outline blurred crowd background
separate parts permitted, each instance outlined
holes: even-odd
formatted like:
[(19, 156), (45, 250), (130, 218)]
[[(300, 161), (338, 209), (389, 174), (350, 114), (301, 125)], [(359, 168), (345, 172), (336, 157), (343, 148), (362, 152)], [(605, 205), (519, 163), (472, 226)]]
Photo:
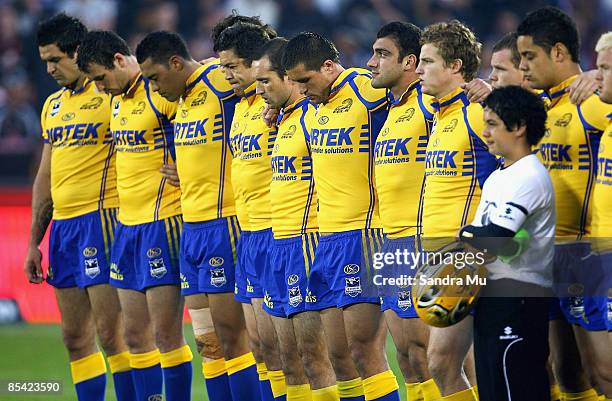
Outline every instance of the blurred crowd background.
[(39, 113), (46, 96), (57, 89), (57, 85), (46, 73), (45, 65), (39, 61), (35, 38), (37, 23), (59, 11), (63, 11), (81, 18), (90, 29), (111, 29), (127, 39), (133, 49), (144, 35), (154, 30), (162, 29), (180, 32), (187, 40), (195, 58), (202, 59), (212, 55), (212, 46), (209, 36), (211, 27), (234, 9), (244, 15), (259, 15), (286, 37), (307, 30), (322, 33), (332, 39), (340, 51), (344, 66), (364, 66), (370, 55), (372, 42), (379, 27), (386, 22), (396, 20), (408, 21), (422, 27), (435, 22), (457, 18), (473, 28), (484, 45), (483, 62), (480, 72), (480, 77), (488, 77), (490, 50), (494, 42), (507, 32), (514, 30), (526, 12), (545, 5), (556, 5), (575, 18), (582, 37), (581, 62), (583, 69), (593, 69), (595, 61), (594, 45), (599, 35), (612, 27), (612, 0), (178, 0), (174, 1), (152, 0), (0, 0), (0, 187), (29, 185), (35, 173), (42, 142), (40, 138)]

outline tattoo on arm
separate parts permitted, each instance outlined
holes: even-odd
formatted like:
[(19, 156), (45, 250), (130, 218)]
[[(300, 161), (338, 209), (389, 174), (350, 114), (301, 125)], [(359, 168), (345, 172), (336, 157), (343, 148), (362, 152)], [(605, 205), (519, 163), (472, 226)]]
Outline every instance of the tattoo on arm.
[(31, 237), (32, 243), (39, 244), (42, 240), (44, 236), (48, 226), (51, 220), (53, 211), (53, 203), (51, 198), (47, 198), (40, 201), (35, 205), (32, 211), (33, 220), (32, 218)]

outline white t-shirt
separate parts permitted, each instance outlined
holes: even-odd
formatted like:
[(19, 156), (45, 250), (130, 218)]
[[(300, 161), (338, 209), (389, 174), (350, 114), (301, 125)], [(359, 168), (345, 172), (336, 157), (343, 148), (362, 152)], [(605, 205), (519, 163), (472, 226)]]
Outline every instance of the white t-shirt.
[(492, 223), (516, 232), (523, 227), (530, 235), (529, 244), (525, 251), (508, 264), (498, 259), (487, 266), (490, 280), (511, 279), (534, 284), (549, 288), (552, 284), (552, 265), (554, 253), (555, 227), (556, 222), (553, 186), (547, 171), (536, 155), (531, 154), (522, 158), (508, 167), (496, 170), (489, 176), (484, 185), (480, 202), (472, 225), (480, 227)]

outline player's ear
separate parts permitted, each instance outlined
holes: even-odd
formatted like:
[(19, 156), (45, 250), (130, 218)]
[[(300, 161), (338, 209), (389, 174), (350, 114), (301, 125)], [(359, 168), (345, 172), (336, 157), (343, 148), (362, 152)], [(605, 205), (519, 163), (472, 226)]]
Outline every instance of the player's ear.
[(524, 121), (520, 123), (519, 123), (515, 129), (513, 130), (516, 138), (522, 138), (520, 137), (526, 138), (527, 134), (527, 126), (525, 122)]
[(329, 60), (325, 60), (322, 66), (321, 70), (327, 73), (331, 73), (333, 70), (334, 63), (333, 61), (328, 59)]
[(412, 69), (416, 69), (418, 62), (418, 61), (417, 57), (413, 54), (408, 54), (410, 55), (405, 56), (402, 61), (404, 71), (410, 70)]
[(180, 57), (176, 55), (174, 55), (170, 57), (169, 62), (169, 66), (173, 69), (177, 71), (181, 71), (183, 69), (184, 65), (184, 60)]
[(569, 56), (569, 51), (565, 45), (562, 43), (558, 42), (553, 45), (551, 49), (550, 56), (552, 60), (558, 62), (562, 62), (566, 60)]
[(450, 68), (452, 70), (453, 74), (460, 73), (462, 69), (463, 65), (463, 61), (460, 59), (455, 59), (448, 63), (448, 68)]
[(120, 53), (115, 53), (113, 59), (113, 64), (117, 67), (125, 68), (127, 64), (126, 61), (126, 59), (124, 55)]

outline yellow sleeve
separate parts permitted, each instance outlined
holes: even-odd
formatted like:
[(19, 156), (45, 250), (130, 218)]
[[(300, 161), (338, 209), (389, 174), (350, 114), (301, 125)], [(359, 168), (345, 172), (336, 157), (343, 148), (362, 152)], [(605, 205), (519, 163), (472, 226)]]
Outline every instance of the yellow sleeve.
[(218, 61), (208, 64), (212, 69), (208, 72), (207, 77), (210, 84), (215, 92), (217, 92), (217, 95), (224, 95), (221, 97), (226, 97), (231, 95), (234, 93), (232, 87), (226, 79), (224, 74), (221, 70)]
[(586, 123), (595, 128), (601, 131), (605, 131), (607, 127), (609, 120), (607, 116), (612, 112), (612, 105), (602, 102), (599, 96), (595, 95), (592, 95), (579, 106), (583, 117)]
[(178, 102), (171, 102), (160, 96), (157, 96), (157, 102), (156, 106), (159, 111), (171, 121), (173, 121), (175, 117), (178, 106)]
[(62, 91), (58, 91), (47, 97), (43, 106), (40, 117), (40, 121), (43, 141), (46, 143), (49, 143), (49, 139), (46, 130), (46, 119), (48, 115), (48, 111), (52, 99), (58, 99), (61, 92)]
[(472, 103), (467, 109), (467, 117), (469, 125), (472, 131), (481, 139), (486, 143), (483, 136), (484, 126), (484, 111), (481, 105), (477, 103)]
[(363, 103), (365, 99), (364, 105), (365, 103), (369, 110), (374, 110), (379, 108), (382, 106), (387, 104), (387, 90), (384, 88), (374, 88), (371, 83), (371, 78), (368, 71), (366, 71), (367, 75), (361, 75), (356, 77), (355, 81), (358, 87), (359, 94)]

